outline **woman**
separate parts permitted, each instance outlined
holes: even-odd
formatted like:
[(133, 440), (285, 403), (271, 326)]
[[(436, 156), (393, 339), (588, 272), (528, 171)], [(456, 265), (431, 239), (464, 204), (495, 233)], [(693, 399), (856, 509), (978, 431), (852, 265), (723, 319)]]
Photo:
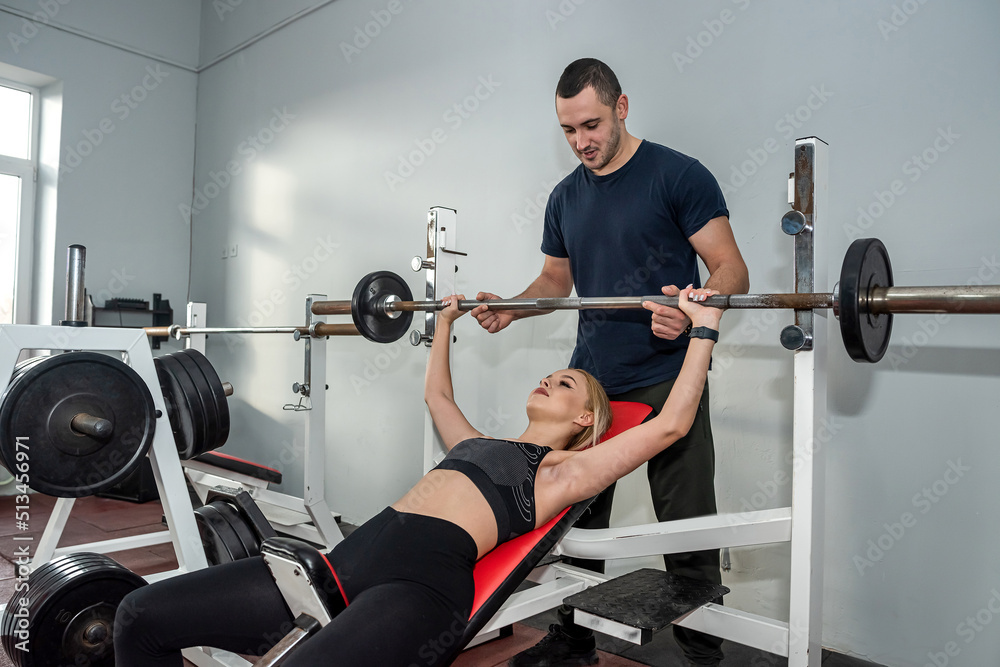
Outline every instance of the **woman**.
[[(449, 363), (450, 325), (462, 315), (457, 306), (460, 295), (448, 298), (438, 318), (442, 326), (432, 345), (425, 385), (425, 400), (449, 455), (422, 479), (410, 491), (339, 544), (328, 554), (349, 606), (283, 663), (289, 667), (342, 665), (349, 667), (400, 667), (442, 664), (441, 645), (450, 646), (465, 627), (474, 596), (472, 571), (476, 561), (498, 544), (543, 525), (565, 507), (591, 497), (680, 438), (691, 425), (703, 391), (713, 342), (704, 338), (691, 340), (682, 370), (662, 411), (653, 419), (593, 447), (611, 421), (607, 397), (591, 375), (569, 368), (545, 377), (527, 399), (528, 428), (513, 440), (489, 439), (470, 425), (454, 401)], [(181, 667), (181, 648), (206, 645), (245, 654), (262, 655), (290, 629), (293, 620), (261, 557), (255, 557), (158, 582), (131, 593), (120, 606), (115, 629), (116, 664), (120, 667)], [(717, 330), (722, 311), (697, 304), (715, 291), (688, 287), (680, 293), (680, 307), (696, 326)]]

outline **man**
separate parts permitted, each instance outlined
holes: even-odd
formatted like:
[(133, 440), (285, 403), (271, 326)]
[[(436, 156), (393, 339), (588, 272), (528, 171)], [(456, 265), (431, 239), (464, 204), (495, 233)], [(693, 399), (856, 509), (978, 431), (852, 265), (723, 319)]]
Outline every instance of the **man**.
[[(555, 104), (560, 126), (581, 164), (554, 189), (547, 202), (541, 250), (545, 256), (542, 272), (518, 298), (567, 297), (575, 286), (580, 297), (678, 293), (677, 285), (701, 286), (697, 260), (700, 256), (711, 274), (705, 286), (726, 294), (747, 292), (749, 286), (748, 271), (733, 236), (723, 195), (714, 177), (698, 161), (670, 149), (632, 136), (624, 127), (630, 104), (611, 68), (596, 59), (580, 59), (568, 65), (557, 84)], [(644, 402), (659, 411), (683, 362), (690, 320), (677, 309), (651, 304), (652, 318), (639, 310), (579, 310), (577, 341), (570, 365), (587, 370), (601, 381), (612, 400)], [(698, 416), (689, 435), (648, 462), (650, 488), (658, 521), (668, 521), (716, 513), (713, 446), (706, 384)], [(511, 667), (548, 667), (597, 664), (593, 633), (572, 624), (569, 609), (559, 609), (560, 625), (552, 625), (548, 636), (510, 661)], [(682, 575), (721, 582), (718, 549), (696, 553), (664, 555), (666, 569)], [(674, 626), (675, 636), (691, 665), (717, 665), (722, 658), (720, 639)], [(538, 311), (490, 311), (485, 304), (472, 311), (483, 328), (494, 334), (520, 318), (542, 313)], [(585, 528), (608, 527), (614, 484), (596, 500), (590, 513), (576, 525)], [(603, 562), (576, 563), (603, 572)], [(496, 299), (497, 295), (480, 292), (476, 299)]]

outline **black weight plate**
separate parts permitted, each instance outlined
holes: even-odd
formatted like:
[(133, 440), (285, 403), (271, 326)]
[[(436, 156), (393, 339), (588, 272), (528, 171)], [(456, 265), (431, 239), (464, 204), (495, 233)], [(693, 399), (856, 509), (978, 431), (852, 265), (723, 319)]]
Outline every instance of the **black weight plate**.
[[(16, 590), (5, 610), (0, 625), (3, 648), (17, 667), (50, 667), (85, 664), (94, 667), (114, 667), (113, 632), (115, 615), (122, 600), (128, 593), (144, 585), (142, 578), (102, 554), (80, 553), (62, 557), (45, 564), (29, 576), (27, 590)], [(17, 616), (22, 599), (24, 612)]]
[[(176, 427), (172, 416), (171, 423), (174, 428), (176, 444), (181, 459), (186, 460), (195, 455), (203, 445), (208, 436), (203, 404), (198, 392), (186, 371), (177, 360), (167, 354), (159, 358), (162, 369), (173, 379), (174, 403), (177, 410), (174, 416), (177, 420)], [(179, 431), (182, 437), (177, 437)]]
[[(36, 427), (44, 429), (46, 433), (57, 441), (62, 451), (71, 455), (79, 455), (84, 450), (91, 452), (103, 446), (106, 442), (79, 435), (72, 430), (69, 423), (78, 412), (85, 412), (99, 416), (107, 416), (110, 412), (105, 402), (91, 393), (78, 398), (83, 398), (83, 404), (71, 396), (63, 398), (55, 408), (48, 411), (48, 423), (42, 424), (43, 416), (39, 415), (34, 423)], [(12, 374), (12, 379), (1, 401), (6, 400), (7, 395), (15, 396), (16, 392), (11, 393), (11, 387), (23, 376), (37, 366), (44, 363), (52, 364), (54, 357), (38, 356), (17, 364)], [(8, 470), (14, 472), (17, 462), (16, 441), (12, 447), (0, 446), (0, 459)], [(27, 452), (30, 478), (30, 441)], [(48, 472), (44, 470), (43, 477)], [(98, 406), (93, 399), (97, 399)], [(53, 408), (46, 404), (46, 408)]]
[(221, 447), (227, 441), (230, 430), (230, 415), (227, 397), (221, 379), (208, 359), (201, 353), (193, 349), (187, 349), (181, 352), (195, 360), (212, 389), (214, 394), (220, 419), (220, 442), (215, 448)]
[(177, 357), (173, 355), (164, 355), (164, 359), (167, 369), (175, 375), (179, 385), (184, 390), (186, 402), (190, 407), (193, 425), (194, 440), (191, 444), (191, 453), (185, 452), (181, 454), (182, 459), (192, 458), (205, 450), (206, 444), (212, 437), (212, 428), (202, 388), (198, 386), (187, 370)]
[(387, 296), (394, 295), (403, 301), (412, 301), (412, 295), (405, 281), (396, 274), (388, 271), (377, 271), (367, 275), (358, 283), (352, 297), (352, 318), (361, 335), (370, 340), (381, 343), (389, 343), (398, 340), (405, 335), (411, 324), (413, 313), (409, 311), (400, 311), (395, 318), (388, 316), (380, 307)]
[(248, 524), (247, 520), (235, 506), (224, 500), (218, 500), (211, 503), (232, 527), (239, 538), (246, 551), (248, 557), (252, 557), (260, 555), (260, 544), (252, 528)]
[(842, 267), (839, 291), (839, 313), (841, 332), (845, 347), (850, 357), (859, 362), (876, 363), (884, 356), (890, 340), (893, 317), (891, 313), (875, 314), (868, 311), (868, 295), (874, 287), (891, 287), (893, 283), (891, 265), (887, 250), (879, 239), (856, 239), (847, 250)]
[[(8, 384), (8, 388), (25, 372), (34, 365), (42, 361), (46, 358), (41, 356), (28, 359), (16, 365), (12, 372), (11, 380)], [(9, 461), (6, 459), (7, 447), (0, 447), (0, 461), (7, 469), (13, 473), (16, 461), (13, 460)], [(0, 404), (4, 398), (0, 395)]]
[(202, 507), (207, 508), (206, 512), (209, 517), (209, 521), (213, 523), (217, 528), (220, 537), (223, 541), (226, 549), (229, 553), (232, 560), (238, 560), (247, 558), (249, 554), (235, 529), (222, 513), (217, 505), (213, 503)]
[(191, 450), (194, 446), (196, 436), (194, 432), (195, 425), (187, 398), (170, 369), (163, 364), (162, 357), (156, 357), (154, 362), (163, 396), (176, 447), (179, 453)]
[(230, 418), (228, 400), (221, 380), (206, 357), (195, 349), (186, 349), (173, 354), (177, 358), (186, 363), (190, 373), (194, 375), (194, 369), (199, 370), (211, 393), (205, 395), (205, 400), (213, 403), (218, 419), (217, 436), (215, 440), (209, 443), (208, 451), (222, 447), (227, 440), (230, 430)]
[(213, 392), (207, 381), (194, 360), (187, 355), (180, 353), (169, 355), (181, 365), (196, 389), (203, 411), (206, 435), (199, 448), (192, 456), (196, 456), (212, 450), (218, 447), (219, 429), (219, 417)]
[(196, 521), (209, 565), (215, 565), (227, 563), (247, 556), (246, 552), (235, 531), (212, 504), (194, 509)]
[[(33, 359), (15, 369), (12, 380), (0, 401), (0, 457), (11, 472), (26, 474), (28, 485), (37, 491), (59, 497), (79, 497), (93, 494), (115, 485), (134, 471), (148, 451), (155, 429), (155, 411), (149, 391), (141, 377), (125, 363), (111, 356), (90, 352), (68, 352), (61, 354)], [(114, 429), (108, 438), (96, 438), (73, 431), (70, 424), (72, 417), (83, 412), (111, 421)], [(18, 447), (18, 437), (28, 446)]]

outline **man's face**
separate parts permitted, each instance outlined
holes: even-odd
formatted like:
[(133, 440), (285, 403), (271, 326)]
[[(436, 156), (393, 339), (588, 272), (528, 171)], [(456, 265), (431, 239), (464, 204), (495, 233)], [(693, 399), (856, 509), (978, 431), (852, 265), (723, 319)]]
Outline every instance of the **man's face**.
[(584, 166), (599, 175), (617, 155), (621, 146), (621, 121), (618, 107), (609, 107), (600, 101), (593, 87), (588, 86), (577, 95), (571, 98), (556, 97), (556, 112), (561, 126), (572, 149)]

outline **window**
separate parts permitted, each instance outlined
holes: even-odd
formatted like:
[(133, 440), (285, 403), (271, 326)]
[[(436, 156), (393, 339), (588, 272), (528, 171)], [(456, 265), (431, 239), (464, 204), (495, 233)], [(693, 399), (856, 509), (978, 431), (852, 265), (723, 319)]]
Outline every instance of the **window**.
[(27, 323), (30, 315), (30, 282), (32, 247), (34, 196), (37, 167), (36, 131), (38, 114), (36, 90), (0, 79), (0, 323)]

